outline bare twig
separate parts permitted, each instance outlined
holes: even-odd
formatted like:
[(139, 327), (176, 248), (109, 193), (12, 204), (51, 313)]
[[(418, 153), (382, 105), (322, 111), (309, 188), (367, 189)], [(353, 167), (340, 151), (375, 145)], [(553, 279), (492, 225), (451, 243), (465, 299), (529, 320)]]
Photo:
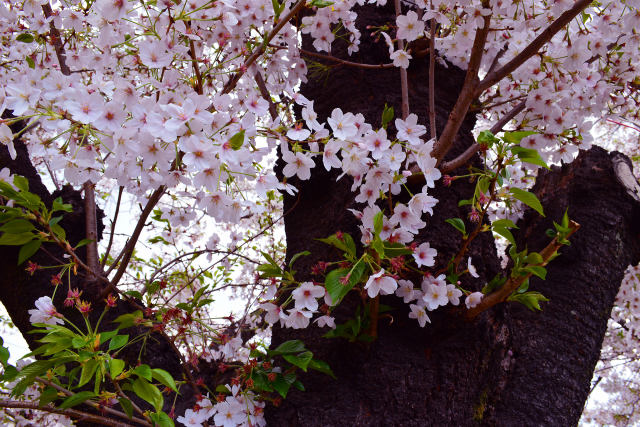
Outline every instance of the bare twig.
[(430, 29), (429, 52), (429, 82), (428, 95), (429, 111), (430, 135), (432, 140), (436, 141), (437, 137), (435, 104), (435, 54), (436, 56), (435, 47), (435, 34), (436, 22), (433, 18), (429, 21)]
[[(66, 54), (62, 43), (60, 34), (58, 30), (55, 26), (52, 19), (49, 24), (50, 30), (50, 39), (56, 53), (60, 67), (62, 73), (67, 76), (71, 74), (71, 72), (66, 62)], [(53, 12), (49, 4), (42, 5), (42, 9), (46, 18), (50, 18), (52, 16)]]
[[(105, 294), (115, 289), (118, 283), (127, 267), (132, 255), (137, 242), (147, 219), (155, 206), (163, 195), (166, 188), (165, 186), (160, 186), (152, 193), (139, 218), (135, 228), (129, 240), (118, 257), (121, 258), (120, 264), (108, 287), (104, 291)], [(115, 261), (112, 268), (118, 263)]]
[[(454, 170), (465, 164), (481, 149), (481, 145), (476, 142), (470, 146), (461, 154), (453, 160), (443, 163), (440, 169), (441, 173), (445, 174)], [(522, 101), (518, 104), (503, 117), (499, 121), (494, 124), (490, 130), (491, 133), (496, 134), (500, 132), (505, 125), (524, 109), (526, 105), (526, 101)]]
[[(408, 85), (408, 81), (407, 70), (404, 68), (400, 68), (401, 88), (401, 109), (402, 119), (405, 120), (409, 114), (410, 109), (409, 106)], [(401, 8), (400, 0), (394, 0), (396, 18), (402, 13)], [(404, 40), (399, 38), (398, 39), (398, 50), (404, 50)]]
[[(128, 419), (134, 421), (139, 424), (150, 427), (152, 425), (150, 423), (142, 419), (134, 417), (130, 418), (125, 413), (88, 400), (82, 403), (90, 406), (94, 408), (119, 417), (124, 419)], [(43, 384), (51, 387), (63, 393), (68, 396), (76, 394), (52, 382), (47, 380), (40, 377), (35, 377), (35, 380)]]
[(348, 66), (367, 69), (377, 69), (392, 68), (394, 67), (393, 63), (377, 64), (370, 64), (360, 63), (349, 61), (333, 56), (310, 51), (302, 49), (299, 49), (300, 53), (307, 56), (315, 57), (332, 61)]
[(488, 74), (478, 86), (474, 95), (478, 96), (487, 89), (500, 81), (500, 80), (514, 71), (537, 53), (541, 47), (545, 45), (550, 39), (593, 2), (590, 0), (577, 0), (570, 9), (566, 11), (554, 21), (514, 58), (502, 67)]
[(269, 106), (269, 112), (272, 120), (276, 120), (278, 116), (277, 112), (277, 108), (271, 97), (261, 73), (259, 71), (255, 71), (254, 78), (257, 84), (262, 97), (268, 102)]
[[(466, 317), (470, 320), (474, 318), (482, 312), (487, 310), (497, 304), (504, 301), (523, 283), (533, 275), (530, 273), (525, 276), (520, 276), (515, 278), (511, 278), (501, 287), (495, 291), (483, 297), (480, 303), (466, 312)], [(538, 266), (546, 266), (559, 248), (563, 246), (556, 236), (540, 253), (543, 260)], [(580, 225), (574, 221), (570, 221), (569, 226), (570, 230), (565, 237), (567, 239), (580, 228)]]
[(60, 409), (50, 405), (43, 406), (39, 406), (37, 402), (30, 402), (0, 399), (0, 407), (5, 408), (28, 409), (64, 415), (76, 420), (88, 422), (94, 424), (116, 427), (127, 427), (132, 426), (131, 424), (80, 411), (75, 409)]
[(261, 46), (254, 51), (247, 59), (243, 65), (229, 80), (224, 86), (221, 93), (225, 94), (228, 93), (235, 88), (239, 80), (246, 72), (249, 68), (264, 52), (267, 45), (290, 19), (297, 14), (300, 9), (306, 4), (306, 0), (299, 0), (289, 12), (275, 25), (273, 29), (265, 39)]
[(118, 218), (121, 201), (124, 187), (120, 186), (119, 188), (115, 211), (113, 220), (111, 222), (111, 228), (109, 240), (101, 265), (102, 269), (105, 266), (111, 249), (114, 237), (115, 231), (115, 226)]
[(94, 185), (91, 181), (87, 181), (83, 184), (84, 194), (85, 222), (85, 234), (86, 238), (92, 240), (86, 246), (86, 262), (95, 277), (94, 278), (101, 274), (100, 271), (101, 267), (98, 256), (97, 239), (97, 220)]

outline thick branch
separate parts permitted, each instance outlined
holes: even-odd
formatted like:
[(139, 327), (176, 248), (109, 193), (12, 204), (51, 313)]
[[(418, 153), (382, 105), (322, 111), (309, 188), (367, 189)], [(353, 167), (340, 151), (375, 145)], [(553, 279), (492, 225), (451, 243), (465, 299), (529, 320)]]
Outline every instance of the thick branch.
[(478, 29), (475, 36), (467, 71), (464, 83), (457, 100), (450, 114), (444, 129), (431, 154), (431, 156), (435, 158), (440, 162), (452, 146), (456, 136), (472, 102), (476, 96), (476, 91), (478, 83), (478, 71), (480, 66), (490, 24), (491, 15), (483, 16), (483, 27)]

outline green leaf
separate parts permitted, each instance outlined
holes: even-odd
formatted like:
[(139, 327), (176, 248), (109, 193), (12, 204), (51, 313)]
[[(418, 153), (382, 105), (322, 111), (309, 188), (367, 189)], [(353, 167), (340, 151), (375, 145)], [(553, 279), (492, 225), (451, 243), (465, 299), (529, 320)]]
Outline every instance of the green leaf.
[(288, 391), (293, 383), (296, 381), (296, 375), (292, 373), (290, 373), (283, 375), (278, 373), (276, 380), (272, 384), (274, 389), (284, 398), (286, 398)]
[(409, 255), (413, 253), (413, 251), (403, 244), (399, 243), (393, 243), (386, 241), (383, 242), (384, 252), (384, 256), (387, 258), (393, 258), (399, 256), (405, 255)]
[(162, 409), (163, 404), (164, 400), (162, 395), (159, 389), (155, 386), (151, 384), (146, 380), (142, 378), (138, 378), (133, 382), (132, 386), (134, 393), (144, 400), (148, 402), (158, 411)]
[(531, 131), (514, 131), (512, 132), (504, 132), (502, 139), (506, 142), (510, 144), (520, 144), (521, 140), (526, 137), (536, 133), (537, 132)]
[(31, 57), (27, 56), (26, 55), (25, 59), (30, 69), (35, 69), (35, 63), (33, 59)]
[(492, 134), (489, 130), (485, 130), (480, 132), (476, 141), (480, 144), (486, 145), (490, 148), (492, 144), (501, 141)]
[(229, 141), (230, 145), (233, 150), (239, 150), (242, 146), (244, 142), (245, 135), (245, 131), (244, 129), (232, 136)]
[(58, 197), (53, 201), (52, 206), (52, 212), (59, 211), (72, 212), (72, 205), (70, 204), (63, 203), (62, 197)]
[(321, 0), (313, 0), (310, 2), (310, 6), (320, 8), (322, 8), (330, 6), (334, 4), (335, 3), (331, 1)]
[(514, 222), (508, 219), (499, 219), (492, 222), (492, 226), (497, 227), (510, 228), (514, 228), (518, 229), (518, 228)]
[(520, 302), (532, 311), (537, 310), (541, 310), (539, 302), (542, 301), (549, 301), (545, 296), (538, 292), (532, 291), (519, 294), (513, 294), (507, 299), (510, 301)]
[(118, 398), (118, 400), (122, 408), (127, 416), (131, 419), (133, 415), (133, 408), (132, 404), (130, 400), (125, 398)]
[(150, 416), (152, 420), (157, 426), (164, 427), (174, 427), (174, 423), (169, 416), (165, 413), (161, 411), (160, 411), (156, 413), (151, 413)]
[[(328, 273), (325, 279), (325, 287), (332, 299), (334, 305), (338, 304), (342, 299), (359, 281), (367, 266), (361, 258), (351, 269), (335, 269)], [(343, 284), (340, 280), (348, 274), (352, 272), (347, 283)]]
[(291, 267), (297, 259), (303, 256), (307, 256), (311, 254), (311, 253), (312, 252), (304, 250), (306, 251), (299, 252), (294, 255), (293, 256), (290, 261), (289, 263), (289, 267)]
[(322, 242), (333, 246), (343, 251), (352, 258), (355, 258), (356, 255), (355, 244), (352, 237), (347, 233), (342, 233), (342, 239), (338, 238), (336, 234), (331, 235), (327, 238), (322, 238), (316, 239)]
[(71, 343), (74, 349), (79, 349), (83, 347), (87, 344), (87, 339), (86, 337), (76, 336), (72, 339)]
[(539, 253), (535, 252), (531, 252), (525, 257), (524, 261), (529, 264), (542, 264), (543, 260), (542, 256)]
[(76, 249), (77, 249), (86, 245), (94, 241), (93, 239), (83, 239), (73, 248)]
[(274, 350), (269, 351), (269, 355), (278, 355), (299, 353), (306, 350), (304, 344), (301, 340), (290, 340), (285, 342), (280, 345)]
[(53, 232), (59, 239), (64, 240), (66, 239), (66, 233), (64, 229), (59, 225), (57, 224), (55, 224), (51, 226), (51, 229)]
[(126, 335), (117, 335), (113, 337), (110, 341), (109, 346), (109, 351), (116, 350), (122, 347), (127, 344), (129, 339), (129, 335), (128, 334)]
[(82, 365), (81, 375), (79, 380), (78, 387), (80, 387), (88, 383), (93, 377), (96, 370), (98, 366), (98, 362), (94, 359), (90, 359)]
[(217, 393), (230, 394), (231, 392), (227, 387), (226, 385), (220, 384), (219, 385), (215, 387), (217, 388), (215, 390)]
[(466, 228), (464, 223), (462, 219), (458, 218), (450, 218), (445, 220), (445, 222), (449, 223), (451, 225), (459, 231), (464, 235), (466, 235)]
[[(384, 109), (382, 115), (381, 126), (386, 129), (388, 124), (391, 120), (393, 120), (395, 114), (393, 106), (390, 107), (385, 103)], [(332, 4), (332, 3), (327, 2), (327, 3)]]
[(512, 153), (516, 155), (521, 161), (532, 164), (544, 167), (544, 168), (549, 169), (548, 165), (546, 163), (539, 154), (537, 150), (533, 149), (526, 148), (518, 146), (512, 146), (511, 149)]
[(123, 371), (125, 366), (125, 362), (123, 360), (119, 359), (111, 359), (109, 363), (109, 372), (111, 377), (114, 378), (118, 376)]
[(127, 328), (133, 326), (136, 322), (137, 319), (142, 319), (143, 315), (141, 310), (138, 310), (132, 313), (129, 313), (118, 316), (113, 322), (115, 323), (119, 323), (119, 329)]
[(503, 286), (506, 281), (507, 281), (507, 277), (505, 277), (499, 274), (498, 274), (492, 278), (482, 289), (481, 292), (485, 295), (486, 295)]
[(6, 223), (0, 227), (0, 231), (10, 233), (16, 234), (28, 232), (35, 228), (31, 222), (24, 219), (16, 219)]
[(97, 396), (96, 394), (90, 391), (82, 391), (75, 394), (65, 399), (59, 407), (61, 409), (67, 409), (78, 405), (84, 402), (89, 399)]
[(539, 266), (528, 266), (523, 269), (528, 272), (529, 272), (545, 281), (547, 272), (546, 268)]
[(176, 384), (170, 373), (162, 369), (154, 368), (152, 371), (152, 377), (157, 381), (176, 392), (178, 391)]
[(4, 233), (0, 238), (0, 245), (16, 246), (23, 245), (33, 240), (36, 236), (30, 232), (16, 234), (8, 233)]
[(543, 210), (542, 206), (540, 202), (536, 196), (532, 193), (518, 188), (512, 188), (510, 191), (514, 198), (518, 199), (526, 205), (537, 211), (540, 215), (545, 216)]
[(52, 402), (58, 398), (58, 392), (55, 388), (48, 386), (44, 389), (44, 391), (40, 393), (38, 405), (41, 406), (45, 406)]
[(287, 354), (282, 357), (290, 363), (300, 368), (305, 372), (307, 372), (307, 368), (309, 364), (313, 357), (313, 352), (307, 351), (297, 355)]
[(151, 381), (152, 377), (152, 372), (150, 367), (146, 364), (142, 364), (142, 365), (137, 366), (133, 371), (136, 375), (149, 381)]
[(16, 37), (16, 40), (25, 43), (30, 43), (34, 41), (34, 37), (32, 34), (28, 33), (22, 33)]
[(378, 211), (380, 212), (376, 213), (373, 219), (374, 229), (374, 235), (379, 235), (382, 230), (383, 226), (383, 215), (382, 211)]
[(506, 239), (515, 247), (516, 245), (515, 239), (513, 235), (510, 230), (504, 227), (499, 227), (493, 226), (493, 229), (492, 227), (493, 232), (500, 235)]
[(41, 240), (32, 240), (21, 247), (19, 251), (18, 260), (18, 265), (22, 264), (32, 256), (36, 253), (41, 246), (42, 242)]
[(309, 364), (309, 368), (325, 374), (330, 376), (335, 379), (337, 379), (335, 375), (332, 371), (330, 367), (326, 362), (316, 359), (312, 359)]

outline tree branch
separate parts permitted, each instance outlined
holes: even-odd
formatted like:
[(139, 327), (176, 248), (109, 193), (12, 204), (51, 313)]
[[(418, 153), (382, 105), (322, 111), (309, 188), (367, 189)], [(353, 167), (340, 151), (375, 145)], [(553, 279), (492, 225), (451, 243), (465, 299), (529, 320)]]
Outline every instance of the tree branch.
[(255, 72), (254, 77), (260, 91), (262, 97), (268, 102), (269, 106), (269, 112), (272, 120), (276, 120), (278, 116), (277, 112), (277, 108), (271, 97), (261, 73), (258, 71)]
[[(445, 162), (440, 169), (441, 173), (444, 174), (452, 171), (467, 163), (481, 148), (481, 145), (476, 142), (468, 147), (464, 152), (454, 159), (448, 162)], [(526, 101), (522, 101), (491, 127), (490, 132), (494, 134), (499, 133), (503, 127), (526, 107)]]
[(558, 32), (564, 27), (581, 12), (589, 6), (592, 2), (591, 0), (580, 0), (575, 2), (572, 8), (566, 11), (553, 22), (537, 37), (514, 58), (502, 67), (490, 73), (481, 81), (476, 90), (474, 97), (478, 96), (487, 89), (497, 83), (503, 78), (514, 71), (525, 62), (536, 54), (540, 48), (550, 40)]
[[(410, 109), (409, 105), (408, 86), (408, 77), (406, 68), (400, 68), (401, 92), (401, 109), (402, 119), (405, 120), (409, 114)], [(400, 0), (394, 0), (394, 3), (396, 18), (401, 14), (401, 7)], [(399, 38), (398, 39), (398, 50), (404, 50), (404, 40)]]
[(432, 18), (430, 21), (429, 59), (429, 77), (428, 96), (429, 110), (430, 136), (435, 142), (437, 139), (436, 119), (435, 106), (435, 54), (436, 56), (435, 47), (435, 33), (436, 21)]
[[(468, 309), (465, 316), (470, 321), (482, 312), (487, 310), (497, 304), (506, 300), (517, 288), (533, 275), (529, 273), (525, 276), (520, 276), (515, 278), (511, 277), (504, 285), (495, 291), (489, 294), (484, 296), (479, 304), (472, 308)], [(557, 236), (540, 252), (543, 262), (538, 266), (546, 266), (559, 249), (563, 246), (559, 241)], [(570, 221), (569, 226), (570, 230), (565, 237), (567, 239), (579, 229), (580, 225), (574, 221)]]
[(483, 17), (484, 26), (476, 31), (474, 42), (464, 83), (457, 100), (449, 116), (442, 134), (436, 143), (432, 152), (431, 156), (436, 158), (439, 164), (451, 147), (470, 106), (472, 101), (476, 96), (478, 81), (478, 71), (480, 66), (490, 24), (491, 14)]
[(223, 87), (221, 94), (228, 93), (235, 88), (240, 78), (245, 74), (248, 69), (264, 52), (267, 45), (290, 19), (297, 14), (300, 9), (306, 4), (306, 0), (299, 0), (293, 8), (275, 25), (273, 29), (265, 39), (261, 46), (253, 52), (245, 62), (239, 71), (236, 72)]
[(367, 69), (377, 69), (392, 68), (394, 67), (393, 63), (377, 64), (371, 64), (359, 63), (345, 60), (331, 55), (327, 55), (315, 52), (310, 51), (300, 48), (299, 50), (301, 54), (308, 56), (329, 60), (348, 66)]
[[(165, 186), (160, 186), (153, 192), (148, 201), (139, 218), (131, 237), (118, 257), (122, 259), (118, 268), (113, 278), (104, 292), (115, 290), (117, 285), (124, 273), (127, 267), (145, 223), (148, 217), (157, 203), (158, 203), (166, 188)], [(111, 268), (107, 271), (107, 275), (117, 264), (117, 259)]]
[(60, 409), (49, 405), (43, 406), (39, 406), (37, 402), (29, 402), (0, 399), (0, 407), (5, 408), (28, 409), (35, 410), (64, 415), (76, 420), (115, 427), (127, 427), (132, 426), (131, 424), (118, 421), (92, 414), (73, 409)]

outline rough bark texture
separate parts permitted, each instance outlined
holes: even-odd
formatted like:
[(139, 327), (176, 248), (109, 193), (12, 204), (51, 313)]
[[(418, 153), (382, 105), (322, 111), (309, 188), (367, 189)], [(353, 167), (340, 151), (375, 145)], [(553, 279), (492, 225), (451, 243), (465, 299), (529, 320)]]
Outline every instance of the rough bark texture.
[[(531, 288), (540, 291), (551, 299), (542, 312), (530, 312), (523, 306), (512, 304), (498, 306), (471, 322), (463, 322), (454, 312), (443, 309), (431, 313), (432, 324), (423, 329), (408, 316), (408, 307), (395, 297), (384, 297), (381, 302), (395, 308), (392, 325), (385, 319), (380, 321), (378, 339), (371, 345), (351, 344), (343, 340), (321, 338), (325, 331), (314, 327), (303, 331), (274, 328), (273, 346), (289, 339), (302, 339), (315, 355), (329, 363), (339, 380), (313, 373), (303, 376), (306, 392), (293, 391), (279, 408), (266, 410), (270, 426), (326, 426), (523, 425), (575, 425), (580, 417), (614, 298), (627, 265), (638, 261), (640, 250), (638, 242), (640, 206), (615, 178), (610, 155), (600, 148), (582, 153), (574, 163), (542, 174), (535, 190), (545, 207), (546, 219), (530, 211), (520, 223), (519, 247), (540, 250), (551, 240), (544, 234), (569, 206), (570, 216), (582, 225), (571, 246), (561, 250), (562, 255), (550, 265), (546, 282), (532, 279)], [(349, 180), (324, 171), (320, 163), (309, 181), (296, 183), (301, 193), (295, 197), (285, 196), (285, 228), (287, 239), (287, 258), (305, 249), (313, 253), (295, 263), (301, 280), (312, 279), (309, 268), (319, 260), (335, 260), (338, 254), (326, 245), (315, 240), (341, 230), (357, 236), (356, 221), (346, 209), (356, 207)], [(315, 100), (315, 108), (322, 119), (338, 106), (344, 111), (362, 112), (368, 122), (376, 126), (385, 103), (400, 111), (399, 74), (397, 70), (374, 71), (342, 67), (332, 70), (328, 78), (311, 80), (301, 88), (304, 95)], [(417, 241), (430, 241), (439, 253), (435, 269), (442, 267), (461, 245), (459, 237), (443, 219), (454, 217), (466, 218), (468, 211), (457, 206), (457, 200), (471, 196), (474, 186), (460, 179), (448, 188), (438, 187), (430, 192), (440, 200), (425, 232)], [(465, 75), (457, 68), (437, 66), (436, 73), (437, 127), (443, 126)], [(484, 233), (472, 244), (470, 253), (482, 277), (465, 287), (477, 290), (501, 269), (490, 233)], [(423, 123), (427, 123), (427, 59), (413, 62), (410, 71), (410, 106)], [(362, 27), (363, 41), (356, 59), (366, 63), (382, 63), (387, 57), (386, 45), (374, 44)], [(359, 14), (368, 25), (380, 25), (394, 21), (390, 8), (383, 12), (360, 9)], [(471, 144), (473, 120), (466, 119), (451, 156)], [(358, 297), (347, 298), (335, 313), (338, 323), (352, 316)], [(345, 49), (338, 48), (332, 54), (342, 56)]]

